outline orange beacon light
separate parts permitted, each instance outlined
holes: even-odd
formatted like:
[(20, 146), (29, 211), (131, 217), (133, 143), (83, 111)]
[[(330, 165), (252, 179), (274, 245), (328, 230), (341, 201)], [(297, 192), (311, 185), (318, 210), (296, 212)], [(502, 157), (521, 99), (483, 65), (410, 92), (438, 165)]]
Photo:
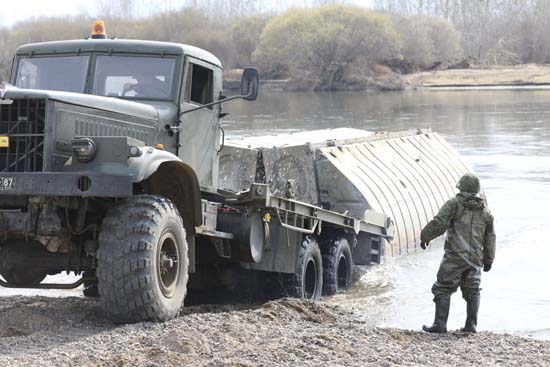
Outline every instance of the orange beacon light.
[(106, 39), (107, 35), (105, 29), (105, 25), (104, 21), (100, 20), (95, 20), (92, 26), (92, 30), (91, 37), (93, 39)]

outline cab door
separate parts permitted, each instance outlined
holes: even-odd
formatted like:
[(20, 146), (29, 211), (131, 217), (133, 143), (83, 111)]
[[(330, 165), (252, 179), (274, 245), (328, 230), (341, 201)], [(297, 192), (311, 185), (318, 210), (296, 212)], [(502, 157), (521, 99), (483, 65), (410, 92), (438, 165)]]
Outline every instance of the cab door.
[[(180, 115), (179, 136), (179, 147), (178, 154), (181, 159), (195, 170), (202, 190), (212, 192), (217, 191), (218, 172), (219, 124), (219, 106), (212, 106), (185, 114)], [(180, 108), (181, 112), (213, 102), (221, 92), (222, 73), (220, 68), (206, 62), (190, 57), (186, 58), (183, 88), (183, 96)]]

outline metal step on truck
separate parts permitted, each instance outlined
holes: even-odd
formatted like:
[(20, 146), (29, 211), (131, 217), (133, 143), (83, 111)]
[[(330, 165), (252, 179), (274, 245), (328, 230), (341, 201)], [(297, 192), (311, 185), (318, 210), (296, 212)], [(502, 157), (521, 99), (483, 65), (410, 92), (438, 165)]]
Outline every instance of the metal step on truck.
[[(349, 209), (341, 188), (332, 208), (326, 193), (332, 183), (323, 181), (330, 160), (320, 161), (326, 149), (317, 150), (308, 142), (297, 145), (310, 147), (309, 155), (303, 159), (309, 173), (299, 178), (273, 172), (268, 150), (239, 148), (238, 140), (225, 141), (220, 125), (223, 103), (238, 98), (254, 101), (258, 93), (259, 73), (251, 67), (243, 71), (240, 96), (225, 97), (222, 90), (222, 65), (215, 56), (199, 48), (180, 44), (106, 38), (103, 22), (95, 22), (89, 39), (28, 44), (17, 48), (9, 83), (0, 90), (0, 276), (0, 286), (16, 288), (73, 288), (83, 285), (86, 296), (98, 296), (104, 313), (116, 323), (169, 320), (180, 312), (189, 286), (199, 287), (218, 282), (226, 284), (237, 278), (229, 276), (239, 269), (276, 274), (287, 295), (315, 300), (323, 294), (332, 294), (351, 285), (353, 265), (380, 262), (393, 236), (393, 220), (383, 211), (355, 200)], [(46, 276), (70, 271), (82, 277), (71, 285), (43, 282)], [(348, 142), (319, 138), (318, 143), (335, 149)], [(306, 189), (299, 181), (303, 178), (314, 185)], [(252, 160), (239, 160), (239, 153)]]

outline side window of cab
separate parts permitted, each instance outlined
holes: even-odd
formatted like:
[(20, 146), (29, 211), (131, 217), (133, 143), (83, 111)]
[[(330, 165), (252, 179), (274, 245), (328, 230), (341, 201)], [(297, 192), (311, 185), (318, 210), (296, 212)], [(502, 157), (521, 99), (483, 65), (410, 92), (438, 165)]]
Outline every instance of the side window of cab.
[(213, 102), (213, 70), (194, 61), (190, 61), (187, 77), (187, 82), (186, 101), (195, 104), (202, 105)]

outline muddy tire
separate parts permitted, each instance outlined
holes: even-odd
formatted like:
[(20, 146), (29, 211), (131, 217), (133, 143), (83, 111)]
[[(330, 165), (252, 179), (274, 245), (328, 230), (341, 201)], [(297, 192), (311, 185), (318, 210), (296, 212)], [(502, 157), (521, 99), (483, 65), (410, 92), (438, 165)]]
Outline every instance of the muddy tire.
[(103, 221), (99, 239), (97, 275), (100, 303), (105, 313), (116, 323), (129, 323), (146, 321), (161, 322), (174, 318), (181, 310), (187, 289), (188, 273), (188, 247), (183, 221), (177, 209), (169, 199), (153, 195), (140, 195), (120, 202), (108, 212)]
[(348, 288), (351, 284), (353, 280), (353, 262), (351, 249), (348, 240), (342, 237), (330, 237), (322, 245), (323, 273), (323, 295), (333, 295)]
[(99, 292), (97, 283), (86, 285), (86, 283), (84, 283), (83, 293), (84, 297), (92, 298), (96, 298), (99, 297)]
[[(98, 285), (97, 281), (94, 281), (90, 282), (84, 282), (83, 285), (83, 296), (91, 298), (95, 298), (99, 297), (99, 294)], [(83, 276), (84, 278), (93, 276), (96, 274), (89, 272), (84, 272)]]
[(22, 288), (27, 287), (31, 287), (39, 284), (46, 278), (47, 274), (43, 272), (38, 271), (34, 271), (31, 269), (26, 269), (24, 270), (15, 268), (8, 271), (2, 271), (0, 274), (8, 283)]
[(322, 296), (323, 282), (323, 267), (321, 253), (317, 241), (311, 237), (306, 237), (302, 242), (299, 251), (295, 273), (289, 274), (281, 274), (284, 295), (297, 298), (301, 298), (313, 301), (318, 299)]

